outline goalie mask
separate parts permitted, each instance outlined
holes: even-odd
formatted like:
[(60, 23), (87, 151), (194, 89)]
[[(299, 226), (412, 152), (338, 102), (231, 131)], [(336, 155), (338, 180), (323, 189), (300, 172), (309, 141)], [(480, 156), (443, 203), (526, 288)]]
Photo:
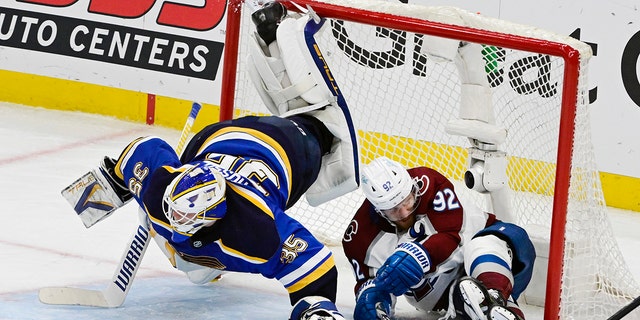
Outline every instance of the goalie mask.
[(224, 217), (227, 209), (225, 199), (226, 182), (224, 177), (217, 167), (207, 161), (202, 161), (195, 165), (191, 165), (171, 182), (166, 189), (163, 198), (163, 210), (173, 229), (172, 241), (180, 242), (185, 240), (203, 227), (212, 225), (218, 220)]
[(404, 219), (412, 213), (417, 208), (420, 199), (417, 185), (415, 181), (401, 164), (385, 157), (379, 157), (361, 169), (361, 187), (366, 197), (375, 208), (378, 213), (391, 222)]

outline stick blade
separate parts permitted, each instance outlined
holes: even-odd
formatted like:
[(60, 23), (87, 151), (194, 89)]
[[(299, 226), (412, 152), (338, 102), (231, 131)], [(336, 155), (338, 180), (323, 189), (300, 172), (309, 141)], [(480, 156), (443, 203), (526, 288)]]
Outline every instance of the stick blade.
[(103, 291), (68, 287), (47, 287), (39, 289), (39, 299), (42, 303), (56, 305), (75, 305), (111, 308), (120, 306), (123, 302), (113, 301), (108, 301)]

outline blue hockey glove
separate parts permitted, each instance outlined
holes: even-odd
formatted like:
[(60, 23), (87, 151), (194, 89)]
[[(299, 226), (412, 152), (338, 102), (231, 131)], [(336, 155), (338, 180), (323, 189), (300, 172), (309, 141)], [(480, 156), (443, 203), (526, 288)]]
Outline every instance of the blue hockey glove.
[(430, 258), (427, 252), (419, 243), (412, 242), (401, 243), (378, 271), (375, 280), (377, 287), (383, 288), (397, 296), (404, 294), (412, 287), (418, 284), (426, 273), (429, 272), (431, 265)]
[(358, 291), (356, 298), (356, 304), (354, 312), (354, 320), (387, 320), (391, 319), (389, 315), (390, 311), (392, 297), (389, 293), (375, 286), (374, 279), (370, 279), (363, 284)]

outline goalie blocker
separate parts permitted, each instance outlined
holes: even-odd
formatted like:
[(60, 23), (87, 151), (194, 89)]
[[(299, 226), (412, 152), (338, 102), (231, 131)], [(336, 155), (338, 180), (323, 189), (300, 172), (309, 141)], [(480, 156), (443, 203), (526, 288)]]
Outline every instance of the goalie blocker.
[[(116, 164), (115, 160), (105, 156), (100, 166), (83, 175), (62, 191), (63, 197), (69, 202), (84, 224), (88, 228), (109, 216), (116, 210), (130, 201), (132, 196), (122, 180), (115, 175), (114, 169)], [(167, 241), (151, 230), (145, 212), (140, 212), (140, 222), (144, 228), (151, 231), (151, 235), (174, 268), (184, 272), (193, 284), (206, 284), (216, 279), (223, 273), (219, 270), (205, 267), (188, 262), (181, 258), (171, 247), (166, 245)]]
[(123, 181), (114, 175), (115, 160), (105, 157), (102, 161), (100, 166), (85, 174), (70, 185), (61, 191), (62, 196), (68, 201), (84, 224), (87, 229), (107, 217), (117, 209), (123, 206), (132, 199), (132, 195), (126, 187)]

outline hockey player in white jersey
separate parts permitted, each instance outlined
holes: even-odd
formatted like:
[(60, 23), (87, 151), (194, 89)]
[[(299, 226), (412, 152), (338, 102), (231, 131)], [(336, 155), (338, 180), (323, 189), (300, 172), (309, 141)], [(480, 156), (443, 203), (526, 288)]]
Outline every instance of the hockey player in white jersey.
[(310, 204), (320, 204), (357, 188), (359, 182), (356, 134), (347, 108), (333, 77), (324, 78), (329, 67), (318, 70), (319, 54), (301, 45), (308, 29), (315, 30), (322, 27), (323, 21), (315, 21), (307, 16), (289, 18), (283, 5), (271, 3), (254, 13), (253, 19), (258, 29), (250, 62), (252, 76), (267, 106), (276, 116), (249, 116), (209, 125), (195, 135), (180, 156), (166, 141), (156, 137), (142, 137), (130, 143), (116, 160), (106, 156), (99, 169), (90, 172), (106, 191), (97, 193), (85, 185), (77, 185), (78, 192), (67, 196), (85, 224), (89, 225), (105, 217), (102, 210), (121, 206), (133, 199), (145, 213), (143, 219), (157, 243), (175, 267), (185, 272), (194, 283), (206, 283), (224, 272), (258, 273), (268, 278), (275, 278), (286, 288), (293, 308), (289, 319), (344, 319), (336, 308), (337, 272), (332, 252), (312, 235), (305, 227), (284, 212), (305, 195)]
[(513, 224), (499, 221), (494, 214), (483, 212), (477, 207), (462, 202), (457, 196), (453, 184), (441, 174), (427, 167), (405, 169), (397, 162), (382, 156), (362, 168), (361, 187), (366, 197), (344, 234), (342, 243), (346, 256), (352, 263), (357, 282), (355, 289), (356, 296), (355, 319), (388, 319), (392, 316), (396, 297), (402, 295), (419, 310), (446, 312), (444, 318), (483, 320), (489, 319), (516, 320), (525, 318), (516, 301), (530, 281), (535, 255), (535, 250), (525, 230)]

